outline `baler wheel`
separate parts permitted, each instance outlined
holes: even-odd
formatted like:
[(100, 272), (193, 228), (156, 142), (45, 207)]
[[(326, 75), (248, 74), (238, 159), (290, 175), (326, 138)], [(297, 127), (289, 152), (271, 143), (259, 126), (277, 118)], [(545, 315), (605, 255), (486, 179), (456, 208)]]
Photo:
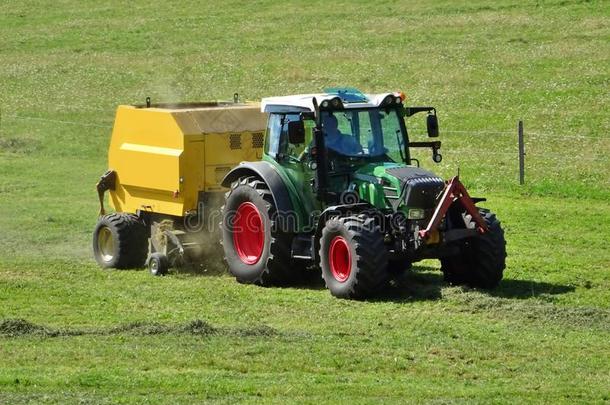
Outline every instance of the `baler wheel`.
[(167, 256), (159, 252), (154, 252), (150, 257), (148, 261), (148, 266), (150, 273), (154, 276), (162, 276), (168, 273), (169, 267), (169, 262)]
[(116, 268), (120, 269), (141, 267), (144, 265), (148, 251), (148, 236), (145, 224), (136, 215), (127, 213), (114, 213), (100, 217), (93, 233), (93, 248), (94, 256), (98, 264), (104, 268)]

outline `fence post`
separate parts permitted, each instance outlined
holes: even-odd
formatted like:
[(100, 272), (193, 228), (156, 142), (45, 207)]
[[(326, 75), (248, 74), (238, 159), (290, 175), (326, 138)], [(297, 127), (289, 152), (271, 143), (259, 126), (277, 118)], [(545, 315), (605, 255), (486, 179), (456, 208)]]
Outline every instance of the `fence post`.
[(524, 159), (525, 155), (524, 146), (524, 142), (523, 121), (519, 119), (518, 126), (518, 137), (519, 159), (519, 181), (520, 185), (524, 185)]

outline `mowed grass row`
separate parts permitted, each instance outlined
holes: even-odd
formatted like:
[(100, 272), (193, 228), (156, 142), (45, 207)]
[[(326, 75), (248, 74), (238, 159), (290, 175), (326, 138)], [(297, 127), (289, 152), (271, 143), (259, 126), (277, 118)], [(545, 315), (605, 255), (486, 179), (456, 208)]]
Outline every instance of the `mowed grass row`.
[(519, 323), (485, 319), (471, 313), (464, 314), (450, 313), (439, 319), (439, 311), (430, 311), (425, 319), (396, 326), (386, 323), (376, 323), (363, 330), (356, 327), (345, 333), (328, 331), (322, 333), (265, 329), (266, 334), (252, 335), (227, 334), (221, 331), (209, 336), (184, 333), (145, 334), (126, 332), (113, 335), (44, 338), (23, 336), (5, 341), (0, 351), (7, 360), (0, 376), (3, 389), (0, 398), (12, 403), (25, 394), (37, 402), (89, 400), (93, 402), (190, 401), (197, 399), (213, 399), (228, 403), (236, 400), (278, 402), (297, 400), (309, 403), (335, 401), (363, 403), (383, 400), (397, 402), (446, 401), (463, 401), (479, 403), (526, 400), (603, 402), (608, 400), (607, 345), (596, 338), (594, 331), (554, 326), (543, 322), (523, 329)]
[[(439, 1), (414, 4), (410, 2), (226, 2), (222, 4), (133, 2), (127, 7), (118, 2), (87, 3), (67, 2), (0, 3), (0, 373), (0, 403), (124, 402), (256, 401), (445, 402), (572, 401), (605, 402), (610, 400), (609, 306), (610, 174), (609, 145), (610, 10), (604, 2), (554, 1), (537, 2)], [(444, 285), (435, 261), (425, 261), (375, 299), (365, 302), (338, 301), (318, 285), (266, 289), (237, 284), (230, 276), (217, 272), (217, 257), (200, 275), (176, 272), (165, 278), (152, 278), (144, 271), (100, 271), (91, 260), (91, 233), (98, 210), (94, 182), (103, 171), (115, 105), (143, 101), (147, 95), (158, 101), (229, 99), (236, 90), (246, 98), (319, 91), (333, 85), (351, 85), (369, 91), (405, 90), (410, 105), (434, 105), (439, 110), (444, 161), (434, 166), (427, 150), (416, 153), (422, 164), (448, 178), (458, 172), (473, 195), (486, 196), (505, 227), (509, 253), (505, 280), (496, 291), (488, 293)], [(516, 121), (525, 120), (527, 161), (526, 186), (517, 186)], [(414, 139), (422, 140), (423, 118), (415, 116), (411, 123)]]
[(483, 402), (493, 399), (530, 400), (543, 397), (547, 400), (608, 401), (609, 309), (595, 306), (558, 305), (565, 297), (584, 298), (592, 286), (533, 281), (510, 277), (492, 294), (446, 286), (430, 263), (423, 264), (375, 300), (364, 302), (335, 300), (323, 288), (261, 288), (236, 284), (229, 276), (172, 275), (164, 278), (152, 278), (143, 271), (102, 272), (91, 264), (49, 261), (42, 263), (2, 263), (3, 297), (12, 297), (1, 302), (6, 319), (0, 322), (2, 365), (0, 372), (1, 395), (8, 403), (24, 398), (55, 401), (87, 399), (131, 402), (146, 397), (152, 400), (222, 399), (226, 401), (264, 399), (279, 402), (291, 399), (356, 401), (393, 400), (460, 400)]

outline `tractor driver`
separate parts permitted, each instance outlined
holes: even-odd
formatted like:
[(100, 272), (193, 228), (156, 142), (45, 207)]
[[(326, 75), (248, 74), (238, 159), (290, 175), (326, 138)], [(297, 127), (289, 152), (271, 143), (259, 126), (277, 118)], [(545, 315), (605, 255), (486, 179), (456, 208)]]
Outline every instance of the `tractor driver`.
[(358, 143), (354, 137), (350, 135), (346, 135), (340, 132), (338, 128), (338, 121), (336, 117), (330, 113), (329, 113), (323, 117), (323, 127), (325, 135), (325, 143), (326, 147), (342, 155), (357, 155), (363, 152), (362, 146)]

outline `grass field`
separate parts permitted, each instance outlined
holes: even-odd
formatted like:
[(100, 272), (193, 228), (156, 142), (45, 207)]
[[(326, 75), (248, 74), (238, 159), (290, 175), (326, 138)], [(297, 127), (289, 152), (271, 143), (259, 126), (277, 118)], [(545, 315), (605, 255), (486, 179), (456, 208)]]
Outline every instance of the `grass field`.
[[(0, 403), (279, 402), (433, 402), (437, 403), (610, 402), (610, 8), (607, 2), (581, 1), (281, 2), (268, 1), (207, 3), (191, 2), (65, 2), (0, 2)], [(147, 95), (156, 101), (227, 99), (236, 91), (246, 98), (317, 91), (335, 85), (351, 85), (371, 92), (404, 89), (411, 105), (434, 105), (439, 111), (444, 162), (435, 166), (427, 151), (420, 154), (422, 164), (447, 177), (459, 170), (472, 195), (485, 195), (505, 226), (509, 254), (505, 279), (496, 291), (486, 292), (444, 285), (435, 261), (424, 261), (377, 299), (365, 302), (337, 300), (321, 287), (267, 288), (239, 285), (228, 274), (177, 274), (155, 279), (143, 271), (100, 271), (91, 258), (90, 238), (98, 210), (94, 184), (106, 168), (106, 154), (115, 106), (143, 101)], [(515, 128), (518, 119), (526, 121), (527, 184), (517, 185)], [(412, 133), (423, 132), (419, 121)]]

